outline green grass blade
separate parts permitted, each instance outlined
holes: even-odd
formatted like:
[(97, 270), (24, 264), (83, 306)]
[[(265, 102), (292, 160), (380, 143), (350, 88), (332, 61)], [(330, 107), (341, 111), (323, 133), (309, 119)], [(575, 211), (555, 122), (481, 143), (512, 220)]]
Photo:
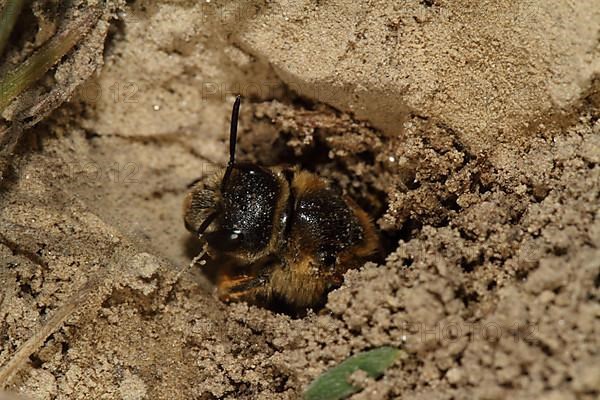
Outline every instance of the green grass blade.
[(6, 44), (23, 7), (24, 0), (7, 0), (5, 6), (2, 11), (0, 15), (0, 55), (2, 55), (6, 46)]
[(96, 19), (96, 13), (91, 11), (80, 18), (74, 21), (65, 29), (56, 35), (46, 44), (24, 62), (15, 68), (0, 79), (0, 113), (20, 94), (41, 77), (68, 52), (84, 35), (91, 27)]
[(389, 366), (398, 358), (401, 353), (398, 349), (386, 346), (357, 354), (347, 359), (335, 367), (324, 373), (310, 384), (304, 395), (304, 400), (341, 400), (360, 390), (348, 382), (350, 375), (359, 369), (365, 371), (371, 378), (379, 378)]

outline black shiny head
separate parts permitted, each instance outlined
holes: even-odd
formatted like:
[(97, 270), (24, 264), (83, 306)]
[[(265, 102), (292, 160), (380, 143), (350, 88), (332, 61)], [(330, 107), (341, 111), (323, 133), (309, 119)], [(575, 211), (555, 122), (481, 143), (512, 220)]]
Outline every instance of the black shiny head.
[(230, 129), (229, 159), (219, 189), (218, 199), (212, 206), (212, 211), (198, 227), (197, 234), (206, 240), (210, 248), (219, 252), (251, 258), (267, 249), (273, 234), (275, 216), (278, 199), (282, 189), (276, 177), (271, 170), (252, 164), (236, 163), (235, 158), (237, 135), (237, 129), (240, 105), (240, 96), (237, 96), (233, 106)]
[(216, 230), (203, 234), (210, 247), (221, 252), (249, 255), (261, 253), (269, 244), (273, 233), (276, 208), (281, 189), (278, 181), (270, 170), (256, 165), (246, 164), (236, 164), (232, 169), (228, 179), (228, 183), (221, 191), (221, 201), (216, 212)]

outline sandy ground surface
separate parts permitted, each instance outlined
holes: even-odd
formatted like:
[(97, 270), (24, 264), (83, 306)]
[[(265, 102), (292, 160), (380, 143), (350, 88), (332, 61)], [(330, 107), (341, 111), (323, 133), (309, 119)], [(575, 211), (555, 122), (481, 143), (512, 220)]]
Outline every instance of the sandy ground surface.
[[(79, 48), (33, 90), (35, 94), (58, 87), (69, 100), (43, 122), (23, 133), (12, 156), (3, 155), (0, 197), (0, 376), (23, 345), (69, 305), (75, 310), (58, 323), (2, 385), (31, 399), (121, 398), (126, 399), (297, 399), (310, 381), (351, 354), (381, 345), (395, 345), (407, 354), (376, 381), (370, 379), (353, 399), (499, 399), (503, 398), (596, 399), (600, 393), (600, 1), (448, 1), (364, 2), (338, 1), (212, 2), (140, 0), (114, 3)], [(181, 208), (187, 185), (225, 162), (228, 119), (234, 93), (244, 95), (240, 125), (239, 158), (269, 164), (294, 163), (321, 175), (346, 192), (374, 216), (385, 240), (387, 260), (347, 273), (344, 285), (330, 294), (326, 306), (299, 319), (243, 304), (224, 305), (214, 298), (212, 284), (196, 269), (175, 278), (199, 249), (183, 227)], [(35, 23), (18, 31), (5, 59), (15, 64), (37, 47), (53, 28), (38, 0), (27, 17)], [(16, 121), (14, 108), (4, 116)]]

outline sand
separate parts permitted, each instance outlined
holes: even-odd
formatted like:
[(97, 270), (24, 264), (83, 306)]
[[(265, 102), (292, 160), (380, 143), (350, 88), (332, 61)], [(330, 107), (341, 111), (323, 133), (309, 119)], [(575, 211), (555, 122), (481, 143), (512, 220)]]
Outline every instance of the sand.
[[(20, 138), (13, 151), (0, 153), (0, 377), (23, 345), (69, 305), (74, 309), (55, 325), (2, 385), (30, 399), (120, 398), (125, 399), (296, 399), (316, 376), (356, 352), (388, 344), (402, 349), (405, 355), (378, 380), (367, 380), (353, 399), (505, 398), (594, 399), (600, 396), (600, 8), (599, 0), (539, 2), (408, 1), (397, 4), (379, 2), (140, 1), (111, 3), (86, 39), (17, 104), (27, 105), (52, 88), (60, 94), (39, 113), (49, 116), (33, 127), (3, 134)], [(386, 259), (347, 273), (342, 287), (330, 293), (325, 306), (300, 318), (240, 303), (227, 305), (215, 299), (211, 282), (196, 268), (183, 271), (200, 248), (183, 227), (181, 207), (189, 182), (206, 177), (226, 161), (228, 120), (233, 96), (244, 95), (240, 125), (239, 158), (264, 164), (293, 163), (321, 175), (372, 213), (385, 241)], [(24, 20), (40, 22), (18, 27), (5, 58), (10, 64), (21, 61), (52, 32), (51, 14), (36, 0)], [(18, 106), (3, 115), (18, 126)]]

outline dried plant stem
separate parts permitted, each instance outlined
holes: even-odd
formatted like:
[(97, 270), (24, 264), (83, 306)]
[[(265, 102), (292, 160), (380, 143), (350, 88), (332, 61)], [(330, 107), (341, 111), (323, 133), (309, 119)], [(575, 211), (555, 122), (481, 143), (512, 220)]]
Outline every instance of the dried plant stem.
[(104, 280), (102, 274), (93, 277), (66, 302), (62, 307), (58, 309), (46, 323), (38, 330), (20, 347), (12, 357), (0, 370), (0, 390), (6, 388), (14, 375), (29, 358), (35, 352), (40, 348), (48, 337), (61, 327), (64, 321), (75, 311), (77, 307), (83, 304), (88, 297), (99, 285)]
[(18, 396), (14, 394), (0, 392), (0, 400), (26, 400), (26, 398), (20, 395)]
[(204, 266), (206, 262), (202, 260), (201, 260), (207, 253), (207, 247), (206, 243), (205, 243), (202, 248), (201, 252), (193, 258), (189, 265), (182, 267), (178, 272), (173, 279), (171, 283), (171, 285), (176, 285), (180, 278), (188, 269), (193, 267), (198, 263), (202, 266)]
[(23, 7), (24, 0), (7, 0), (5, 5), (0, 16), (0, 56), (3, 53), (11, 33)]
[(10, 164), (12, 156), (20, 138), (20, 133), (22, 130), (22, 124), (17, 121), (14, 123), (7, 127), (0, 128), (0, 189), (5, 178), (6, 172)]
[(92, 9), (81, 17), (69, 23), (69, 25), (54, 37), (40, 49), (25, 61), (0, 79), (0, 113), (21, 93), (32, 84), (39, 79), (71, 49), (87, 32), (97, 20), (98, 9)]

